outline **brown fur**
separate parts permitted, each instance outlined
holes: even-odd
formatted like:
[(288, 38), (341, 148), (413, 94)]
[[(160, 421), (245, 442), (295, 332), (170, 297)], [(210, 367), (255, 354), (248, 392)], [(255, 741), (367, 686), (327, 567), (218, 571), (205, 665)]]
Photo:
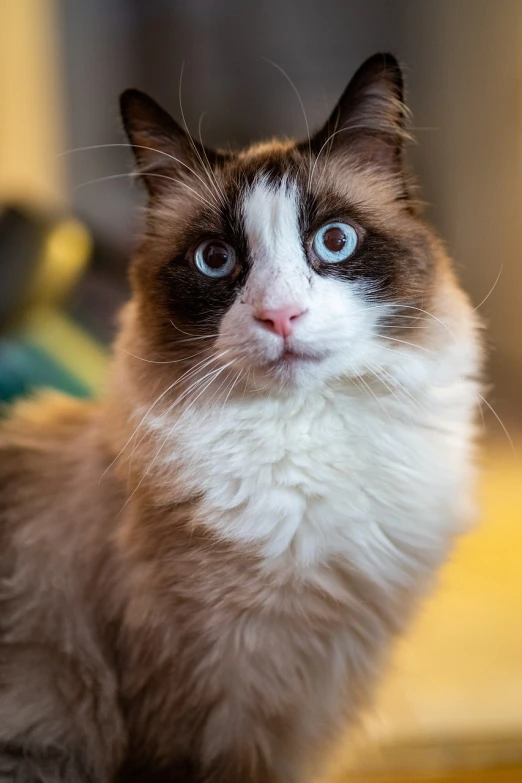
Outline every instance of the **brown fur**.
[[(57, 397), (20, 405), (15, 416), (4, 426), (0, 442), (0, 516), (3, 536), (10, 539), (3, 559), (0, 733), (4, 747), (25, 753), (28, 765), (45, 764), (57, 777), (62, 764), (78, 765), (64, 780), (110, 780), (124, 758), (123, 780), (184, 779), (202, 760), (206, 780), (253, 781), (300, 780), (280, 765), (286, 757), (291, 768), (302, 753), (303, 734), (312, 748), (328, 737), (342, 710), (346, 719), (356, 714), (381, 655), (374, 634), (386, 637), (398, 630), (395, 607), (401, 596), (389, 597), (344, 564), (329, 564), (338, 582), (337, 601), (289, 574), (270, 585), (255, 554), (221, 542), (193, 525), (195, 497), (175, 505), (161, 504), (145, 490), (138, 493), (132, 507), (118, 516), (125, 496), (121, 480), (110, 473), (99, 483), (108, 461), (100, 428), (102, 408)], [(321, 672), (321, 659), (328, 661), (334, 648), (350, 635), (353, 658), (337, 662), (351, 672), (349, 693), (332, 693)], [(358, 638), (361, 631), (373, 614), (371, 636)], [(253, 640), (261, 634), (265, 644), (261, 659)], [(241, 682), (240, 704), (233, 701), (234, 681)], [(251, 635), (253, 647), (250, 657), (241, 648)], [(278, 661), (277, 673), (267, 664), (274, 656)], [(302, 601), (306, 594), (307, 612), (302, 614)], [(310, 660), (317, 676), (310, 680)]]
[[(342, 724), (354, 720), (371, 695), (389, 640), (403, 629), (414, 603), (409, 579), (391, 590), (339, 558), (333, 558), (308, 579), (288, 566), (269, 572), (257, 549), (218, 538), (201, 519), (201, 497), (185, 483), (177, 468), (148, 470), (158, 445), (148, 432), (134, 434), (143, 412), (177, 377), (181, 384), (154, 409), (163, 412), (190, 382), (197, 351), (210, 351), (208, 340), (194, 340), (214, 331), (220, 318), (198, 320), (171, 302), (191, 284), (178, 257), (201, 229), (217, 231), (223, 219), (200, 200), (207, 195), (200, 181), (178, 168), (175, 176), (192, 184), (194, 195), (173, 182), (149, 179), (150, 205), (146, 235), (132, 266), (133, 300), (124, 310), (109, 392), (100, 403), (75, 402), (55, 395), (19, 404), (0, 429), (0, 778), (19, 783), (139, 783), (299, 783)], [(391, 262), (389, 296), (412, 305), (421, 301), (437, 310), (437, 296), (450, 303), (448, 319), (462, 306), (446, 257), (412, 201), (405, 199), (405, 178), (397, 165), (404, 112), (394, 62), (374, 59), (346, 100), (358, 100), (368, 77), (386, 82), (372, 104), (352, 116), (357, 123), (373, 121), (371, 132), (353, 134), (353, 144), (339, 152), (332, 143), (317, 168), (322, 204), (347, 205), (387, 248), (386, 260)], [(218, 153), (212, 158), (214, 176), (232, 201), (259, 171), (292, 172), (298, 180), (308, 174), (308, 146), (276, 143), (258, 146), (234, 158)], [(171, 139), (154, 137), (134, 95), (134, 144), (168, 150), (197, 165), (184, 137), (164, 113), (158, 119), (170, 125)], [(135, 149), (143, 174), (168, 170), (169, 161)], [(407, 565), (418, 576), (433, 569), (444, 553), (430, 552)], [(409, 332), (407, 339), (437, 347), (435, 334)], [(342, 119), (314, 138), (314, 155)]]
[[(2, 681), (9, 684), (9, 697), (3, 692), (0, 704), (0, 732), (5, 744), (27, 743), (27, 722), (35, 729), (27, 751), (62, 759), (77, 756), (96, 780), (109, 780), (121, 758), (126, 757), (126, 780), (132, 780), (131, 766), (148, 759), (147, 776), (164, 763), (170, 777), (175, 766), (188, 770), (203, 727), (209, 744), (210, 780), (276, 780), (263, 766), (278, 749), (282, 756), (292, 756), (292, 746), (306, 731), (307, 709), (327, 709), (320, 679), (307, 683), (306, 660), (300, 673), (299, 659), (324, 646), (326, 657), (340, 632), (357, 635), (357, 611), (346, 628), (346, 606), (323, 597), (319, 589), (306, 589), (308, 614), (299, 619), (305, 585), (283, 579), (281, 585), (268, 585), (255, 555), (240, 551), (191, 528), (195, 499), (164, 509), (143, 491), (129, 513), (117, 518), (124, 494), (114, 475), (99, 483), (108, 459), (97, 442), (98, 408), (53, 397), (33, 404), (25, 403), (4, 430), (0, 446), (2, 457), (0, 473), (2, 531), (12, 535), (3, 593)], [(362, 579), (339, 566), (339, 595), (361, 596), (380, 633), (396, 631), (392, 601)], [(269, 656), (277, 656), (280, 669), (274, 682), (261, 660), (238, 658), (239, 637), (262, 633)], [(238, 678), (247, 689), (249, 704), (240, 726), (234, 726), (234, 705), (227, 700), (227, 681)], [(342, 665), (359, 667), (356, 676), (365, 683), (377, 661), (360, 655)], [(213, 756), (212, 734), (231, 735), (226, 755)], [(336, 706), (354, 713), (362, 696), (354, 678), (349, 700)], [(308, 742), (318, 742), (310, 725)], [(115, 672), (119, 680), (117, 697)]]

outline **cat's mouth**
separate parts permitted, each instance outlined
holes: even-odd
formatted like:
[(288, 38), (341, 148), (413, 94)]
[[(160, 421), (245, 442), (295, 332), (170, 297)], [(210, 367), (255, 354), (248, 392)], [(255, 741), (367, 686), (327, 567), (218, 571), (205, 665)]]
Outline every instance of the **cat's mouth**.
[(302, 383), (309, 384), (312, 379), (316, 378), (318, 369), (326, 357), (324, 353), (320, 354), (310, 351), (288, 347), (284, 347), (279, 354), (277, 358), (273, 358), (264, 364), (264, 371), (268, 378), (271, 378), (278, 383), (289, 384), (292, 386), (295, 384), (299, 385)]
[(321, 361), (323, 357), (313, 354), (288, 349), (284, 349), (280, 357), (276, 360), (275, 365), (284, 362), (291, 363), (302, 362), (309, 362), (316, 363)]
[(320, 354), (310, 351), (301, 350), (288, 347), (284, 347), (278, 357), (267, 362), (265, 366), (268, 371), (272, 371), (279, 375), (280, 371), (286, 372), (300, 369), (304, 370), (308, 367), (319, 365), (325, 358), (324, 354)]

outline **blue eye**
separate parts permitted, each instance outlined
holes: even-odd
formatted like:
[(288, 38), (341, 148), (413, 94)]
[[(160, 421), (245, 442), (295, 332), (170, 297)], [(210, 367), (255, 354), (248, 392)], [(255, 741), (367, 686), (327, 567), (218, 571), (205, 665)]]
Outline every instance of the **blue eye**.
[(236, 269), (236, 255), (234, 249), (227, 243), (221, 240), (215, 239), (210, 239), (201, 243), (196, 249), (194, 253), (194, 262), (199, 271), (208, 277), (221, 278), (228, 276)]
[(356, 230), (349, 224), (338, 222), (333, 222), (324, 226), (316, 233), (313, 243), (313, 249), (316, 255), (322, 262), (335, 264), (342, 262), (349, 258), (355, 251), (357, 247), (359, 239)]

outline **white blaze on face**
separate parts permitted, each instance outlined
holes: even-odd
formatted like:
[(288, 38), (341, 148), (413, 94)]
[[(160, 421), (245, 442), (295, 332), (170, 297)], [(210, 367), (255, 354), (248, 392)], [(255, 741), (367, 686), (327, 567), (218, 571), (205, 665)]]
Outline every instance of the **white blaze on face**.
[(305, 256), (299, 224), (299, 194), (296, 186), (284, 180), (279, 184), (271, 185), (263, 178), (254, 187), (245, 199), (243, 206), (244, 227), (249, 248), (252, 266), (242, 297), (243, 302), (252, 306), (255, 311), (284, 308), (289, 305), (297, 305), (303, 310), (308, 309), (310, 293), (310, 270)]
[[(225, 352), (227, 359), (243, 370), (256, 369), (256, 385), (265, 372), (269, 384), (274, 377), (302, 386), (319, 385), (329, 378), (347, 375), (354, 376), (367, 372), (368, 360), (376, 359), (375, 323), (382, 310), (366, 306), (360, 284), (317, 273), (308, 262), (299, 218), (300, 214), (299, 191), (295, 184), (283, 179), (281, 183), (271, 184), (262, 177), (245, 195), (242, 207), (243, 226), (248, 246), (249, 270), (245, 286), (222, 319), (216, 349)], [(263, 325), (263, 312), (275, 311), (293, 306), (301, 314), (283, 348), (281, 337)], [(317, 361), (294, 362), (291, 367), (279, 362), (285, 349)], [(392, 354), (389, 349), (379, 348), (379, 361), (384, 364)]]

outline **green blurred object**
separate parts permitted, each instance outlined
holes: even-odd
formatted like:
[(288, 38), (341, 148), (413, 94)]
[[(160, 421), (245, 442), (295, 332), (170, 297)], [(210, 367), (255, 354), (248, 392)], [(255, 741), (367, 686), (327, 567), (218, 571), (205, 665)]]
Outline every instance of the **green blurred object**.
[(35, 346), (21, 340), (11, 339), (0, 339), (0, 402), (11, 402), (18, 397), (26, 396), (41, 387), (53, 388), (76, 397), (90, 397), (90, 390), (55, 362), (47, 353)]

